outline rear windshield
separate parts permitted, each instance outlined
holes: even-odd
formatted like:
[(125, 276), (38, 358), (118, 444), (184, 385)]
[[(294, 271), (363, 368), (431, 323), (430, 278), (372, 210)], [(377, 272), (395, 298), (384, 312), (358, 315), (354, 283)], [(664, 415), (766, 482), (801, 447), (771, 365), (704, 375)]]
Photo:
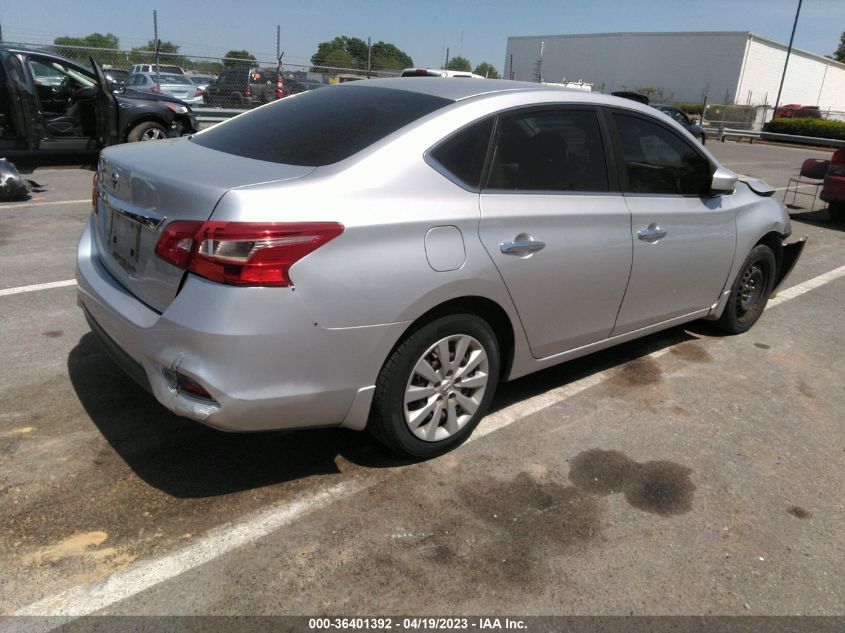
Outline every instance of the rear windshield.
[(159, 74), (159, 83), (164, 84), (192, 85), (190, 81), (187, 77), (183, 75), (169, 74)]
[(454, 102), (443, 98), (401, 90), (348, 85), (304, 92), (278, 101), (242, 115), (193, 137), (191, 141), (208, 148), (252, 159), (302, 166), (321, 166), (335, 163), (351, 156), (417, 119)]

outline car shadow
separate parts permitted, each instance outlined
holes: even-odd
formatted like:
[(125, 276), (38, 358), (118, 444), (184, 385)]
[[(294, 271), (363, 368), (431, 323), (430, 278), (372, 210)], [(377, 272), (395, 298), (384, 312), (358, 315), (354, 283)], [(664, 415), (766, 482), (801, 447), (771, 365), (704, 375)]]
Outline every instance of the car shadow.
[(791, 219), (822, 228), (845, 232), (845, 222), (833, 220), (830, 216), (827, 208), (817, 209), (819, 210), (799, 212), (789, 209), (789, 215)]
[(49, 154), (39, 155), (32, 157), (17, 157), (9, 160), (22, 175), (29, 176), (38, 168), (55, 167), (66, 167), (71, 168), (75, 167), (80, 170), (93, 171), (96, 169), (99, 153), (90, 152), (81, 154)]
[[(335, 428), (238, 434), (219, 431), (171, 413), (133, 382), (106, 354), (92, 333), (83, 336), (68, 356), (67, 365), (72, 386), (87, 414), (116, 453), (147, 484), (177, 498), (199, 498), (217, 496), (286, 482), (315, 475), (340, 473), (342, 463), (365, 468), (391, 468), (412, 463), (387, 450), (365, 433)], [(500, 386), (492, 407), (493, 412), (545, 392), (695, 337), (681, 326), (541, 371)]]

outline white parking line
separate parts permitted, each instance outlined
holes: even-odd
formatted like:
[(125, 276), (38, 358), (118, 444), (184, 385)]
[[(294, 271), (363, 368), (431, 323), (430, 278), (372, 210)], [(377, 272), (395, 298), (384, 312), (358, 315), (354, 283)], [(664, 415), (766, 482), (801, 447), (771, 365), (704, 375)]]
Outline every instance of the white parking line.
[(29, 202), (10, 204), (6, 204), (0, 205), (0, 211), (8, 209), (28, 207), (53, 206), (59, 205), (72, 204), (91, 203), (91, 198), (86, 198), (84, 199), (57, 201), (35, 202)]
[[(21, 608), (14, 615), (45, 615), (79, 617), (91, 614), (127, 599), (255, 541), (303, 517), (376, 484), (374, 480), (349, 479), (294, 501), (274, 506), (245, 518), (240, 522), (215, 528), (185, 547), (160, 557), (132, 564), (101, 581), (87, 586), (76, 586)], [(585, 377), (529, 399), (506, 407), (486, 417), (470, 438), (471, 442), (506, 427), (518, 420), (563, 401), (601, 383), (609, 377), (609, 371), (605, 370)], [(776, 306), (845, 276), (845, 265), (785, 290), (769, 302), (767, 308)], [(664, 348), (648, 355), (652, 359), (667, 354), (671, 348)]]
[(0, 289), (0, 297), (12, 295), (39, 291), (63, 287), (72, 286), (76, 284), (76, 279), (70, 279), (68, 280), (58, 281), (32, 285), (4, 289)]
[(795, 298), (840, 278), (845, 277), (845, 265), (833, 270), (791, 287), (779, 292), (776, 297), (770, 299), (767, 305), (767, 309), (778, 305), (782, 303)]

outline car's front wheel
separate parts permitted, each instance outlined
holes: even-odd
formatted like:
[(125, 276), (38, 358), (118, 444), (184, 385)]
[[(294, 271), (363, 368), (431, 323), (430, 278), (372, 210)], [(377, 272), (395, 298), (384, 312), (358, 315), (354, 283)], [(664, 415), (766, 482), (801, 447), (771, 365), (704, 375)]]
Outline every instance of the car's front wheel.
[(164, 126), (159, 123), (152, 121), (147, 121), (138, 124), (131, 129), (127, 136), (127, 140), (131, 142), (161, 140), (167, 138), (167, 132)]
[(466, 440), (488, 409), (498, 383), (500, 355), (497, 339), (492, 329), (484, 320), (473, 314), (460, 313), (446, 315), (431, 321), (411, 333), (393, 351), (383, 366), (377, 381), (368, 429), (381, 442), (398, 453), (413, 458), (430, 458), (447, 452)]
[(723, 330), (731, 334), (737, 334), (747, 332), (761, 316), (774, 286), (777, 268), (776, 260), (771, 248), (763, 244), (758, 244), (751, 251), (741, 266), (737, 277), (732, 286), (728, 302), (718, 323)]

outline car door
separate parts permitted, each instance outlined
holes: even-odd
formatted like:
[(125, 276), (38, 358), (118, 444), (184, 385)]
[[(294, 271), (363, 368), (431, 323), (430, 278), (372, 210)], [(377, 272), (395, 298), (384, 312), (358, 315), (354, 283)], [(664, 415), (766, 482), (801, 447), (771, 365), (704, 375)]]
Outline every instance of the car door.
[(118, 126), (118, 106), (109, 82), (100, 66), (92, 56), (90, 62), (95, 74), (98, 86), (96, 102), (97, 106), (97, 135), (99, 144), (104, 147), (114, 144), (119, 141)]
[(616, 188), (614, 170), (610, 168), (605, 150), (606, 138), (598, 111), (590, 107), (546, 106), (506, 114), (499, 117), (487, 183), (480, 196), (481, 217), (480, 238), (500, 273), (515, 304), (533, 355), (540, 359), (607, 338), (611, 331), (626, 288), (631, 265), (630, 214), (621, 193)]
[(43, 118), (38, 99), (34, 86), (28, 82), (21, 62), (17, 56), (11, 54), (6, 57), (4, 66), (6, 82), (10, 98), (9, 103), (16, 130), (21, 138), (25, 139), (28, 149), (34, 150), (39, 148), (41, 140), (45, 135)]
[(612, 111), (611, 118), (624, 197), (632, 216), (633, 263), (630, 280), (613, 334), (621, 334), (708, 308), (716, 303), (731, 268), (736, 246), (735, 212), (730, 197), (708, 196), (713, 167), (704, 154), (677, 131), (655, 117), (627, 111)]

